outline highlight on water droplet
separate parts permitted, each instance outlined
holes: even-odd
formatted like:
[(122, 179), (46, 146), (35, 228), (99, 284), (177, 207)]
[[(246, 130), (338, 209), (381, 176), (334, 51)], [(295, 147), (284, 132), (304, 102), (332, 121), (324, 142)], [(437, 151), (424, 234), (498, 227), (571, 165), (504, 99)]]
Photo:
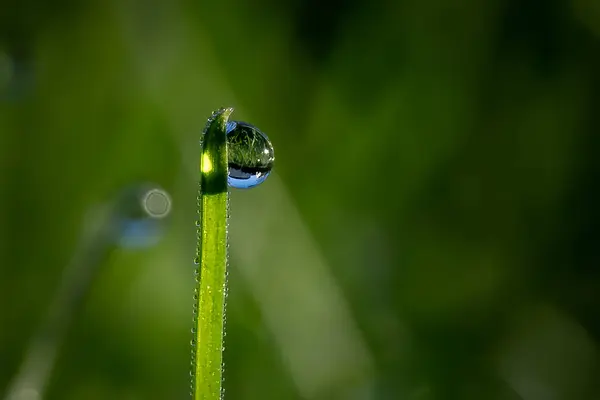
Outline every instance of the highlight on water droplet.
[(270, 141), (266, 135), (253, 125), (239, 121), (229, 121), (226, 126), (228, 153), (228, 165), (229, 169), (228, 178), (228, 185), (235, 188), (246, 189), (256, 186), (264, 182), (269, 175), (273, 166), (274, 160), (274, 149)]

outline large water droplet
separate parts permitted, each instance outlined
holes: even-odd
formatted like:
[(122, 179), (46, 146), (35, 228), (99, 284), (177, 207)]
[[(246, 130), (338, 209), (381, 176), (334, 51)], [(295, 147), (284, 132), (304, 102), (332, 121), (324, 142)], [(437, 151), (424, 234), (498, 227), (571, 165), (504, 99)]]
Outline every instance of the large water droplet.
[(264, 182), (271, 172), (274, 160), (274, 150), (272, 145), (267, 136), (254, 126), (244, 122), (236, 121), (229, 121), (226, 126), (228, 151), (229, 155), (228, 160), (229, 172), (228, 179), (228, 183), (231, 187), (243, 189), (254, 187)]

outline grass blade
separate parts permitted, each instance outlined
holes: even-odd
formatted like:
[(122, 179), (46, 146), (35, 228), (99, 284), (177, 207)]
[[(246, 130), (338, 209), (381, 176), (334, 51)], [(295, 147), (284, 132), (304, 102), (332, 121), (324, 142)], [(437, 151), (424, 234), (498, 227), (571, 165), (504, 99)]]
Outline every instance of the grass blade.
[(197, 258), (199, 265), (197, 273), (198, 280), (194, 305), (195, 319), (195, 336), (193, 340), (193, 370), (192, 395), (194, 400), (217, 400), (222, 398), (222, 357), (225, 309), (227, 261), (228, 165), (228, 157), (226, 141), (226, 123), (233, 109), (229, 108), (216, 111), (207, 123), (203, 137), (200, 167), (201, 179), (198, 199), (199, 215)]

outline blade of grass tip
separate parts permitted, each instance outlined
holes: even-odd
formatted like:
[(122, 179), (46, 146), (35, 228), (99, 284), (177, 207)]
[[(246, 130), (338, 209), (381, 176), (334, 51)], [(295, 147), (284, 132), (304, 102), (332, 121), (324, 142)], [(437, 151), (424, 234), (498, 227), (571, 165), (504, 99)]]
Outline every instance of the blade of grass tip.
[(198, 227), (198, 243), (196, 259), (199, 264), (196, 274), (198, 278), (195, 293), (194, 309), (195, 317), (195, 336), (192, 342), (193, 363), (192, 378), (192, 396), (194, 400), (218, 400), (222, 398), (222, 357), (224, 330), (227, 262), (228, 158), (226, 135), (226, 125), (233, 108), (216, 110), (206, 124), (202, 141), (200, 168), (200, 186), (198, 200), (200, 223)]

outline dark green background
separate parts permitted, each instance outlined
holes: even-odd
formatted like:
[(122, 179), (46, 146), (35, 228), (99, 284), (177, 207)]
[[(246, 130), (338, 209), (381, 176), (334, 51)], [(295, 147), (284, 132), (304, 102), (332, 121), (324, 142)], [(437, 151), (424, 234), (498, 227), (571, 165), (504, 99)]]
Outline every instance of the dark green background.
[(99, 0), (83, 2), (4, 1), (0, 7), (0, 44), (3, 54), (0, 93), (0, 394), (7, 388), (79, 242), (88, 211), (123, 186), (142, 181), (156, 182), (172, 194), (173, 211), (162, 241), (148, 250), (115, 249), (102, 267), (63, 343), (47, 392), (47, 399), (182, 399), (188, 394), (193, 268), (200, 132), (213, 109), (234, 106), (233, 119), (248, 121), (267, 133), (275, 146), (276, 170), (260, 188), (232, 193), (230, 226), (231, 242), (225, 385), (227, 400), (305, 399), (376, 400), (474, 399), (575, 400), (600, 398), (599, 334), (599, 208), (600, 6), (593, 0), (385, 1), (183, 1)]

